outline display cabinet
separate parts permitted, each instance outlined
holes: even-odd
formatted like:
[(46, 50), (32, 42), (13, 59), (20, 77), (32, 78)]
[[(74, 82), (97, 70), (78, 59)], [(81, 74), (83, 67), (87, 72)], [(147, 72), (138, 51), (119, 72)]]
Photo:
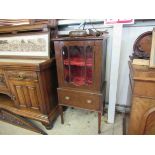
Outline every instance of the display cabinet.
[(98, 112), (98, 132), (101, 133), (101, 117), (103, 110), (103, 106), (105, 91), (104, 93), (105, 83), (105, 76), (106, 44), (106, 37), (83, 37), (73, 38), (67, 37), (69, 38), (62, 38), (54, 39), (54, 43), (56, 56), (57, 70), (59, 87), (58, 89), (58, 97), (62, 123), (63, 123), (63, 115), (62, 106), (68, 106), (85, 109)]

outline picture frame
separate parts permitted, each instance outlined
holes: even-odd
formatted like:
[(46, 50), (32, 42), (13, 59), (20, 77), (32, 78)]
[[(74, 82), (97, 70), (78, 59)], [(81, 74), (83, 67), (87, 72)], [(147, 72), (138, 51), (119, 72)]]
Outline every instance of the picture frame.
[(32, 33), (24, 33), (13, 35), (8, 35), (0, 36), (0, 57), (35, 57), (39, 58), (40, 57), (49, 58), (50, 56), (50, 33), (48, 32), (34, 32)]
[(151, 47), (150, 60), (150, 68), (155, 68), (155, 28), (153, 28), (152, 35), (152, 43)]

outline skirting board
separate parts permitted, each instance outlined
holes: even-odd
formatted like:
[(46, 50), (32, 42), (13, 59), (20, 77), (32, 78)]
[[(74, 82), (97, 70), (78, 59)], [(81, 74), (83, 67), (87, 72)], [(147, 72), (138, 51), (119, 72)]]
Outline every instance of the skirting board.
[[(125, 113), (129, 113), (131, 108), (131, 106), (125, 105), (116, 104), (116, 109), (114, 109), (118, 112)], [(106, 102), (105, 105), (105, 109), (107, 112), (108, 108), (108, 102)]]

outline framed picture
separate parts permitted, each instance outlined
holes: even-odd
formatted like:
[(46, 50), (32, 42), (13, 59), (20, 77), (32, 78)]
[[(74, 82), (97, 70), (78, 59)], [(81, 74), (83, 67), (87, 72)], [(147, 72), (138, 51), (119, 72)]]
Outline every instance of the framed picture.
[(49, 36), (49, 32), (43, 32), (39, 33), (35, 33), (21, 34), (5, 36), (0, 36), (0, 57), (3, 56), (13, 56), (36, 57), (49, 57), (49, 44), (50, 40)]
[(152, 43), (151, 48), (150, 61), (150, 66), (151, 68), (155, 68), (155, 28), (153, 28), (152, 37)]

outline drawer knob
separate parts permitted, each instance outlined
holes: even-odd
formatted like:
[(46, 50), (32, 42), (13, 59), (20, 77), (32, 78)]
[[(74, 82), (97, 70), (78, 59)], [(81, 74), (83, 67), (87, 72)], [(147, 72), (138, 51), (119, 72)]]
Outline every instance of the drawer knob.
[(92, 103), (92, 100), (87, 100), (87, 103), (90, 103), (88, 104)]
[(18, 75), (17, 78), (17, 80), (21, 80), (25, 79), (25, 76), (21, 74), (22, 75)]
[(69, 96), (65, 96), (65, 99), (68, 100), (71, 98)]
[(16, 99), (16, 98), (13, 94), (12, 99), (14, 102)]

